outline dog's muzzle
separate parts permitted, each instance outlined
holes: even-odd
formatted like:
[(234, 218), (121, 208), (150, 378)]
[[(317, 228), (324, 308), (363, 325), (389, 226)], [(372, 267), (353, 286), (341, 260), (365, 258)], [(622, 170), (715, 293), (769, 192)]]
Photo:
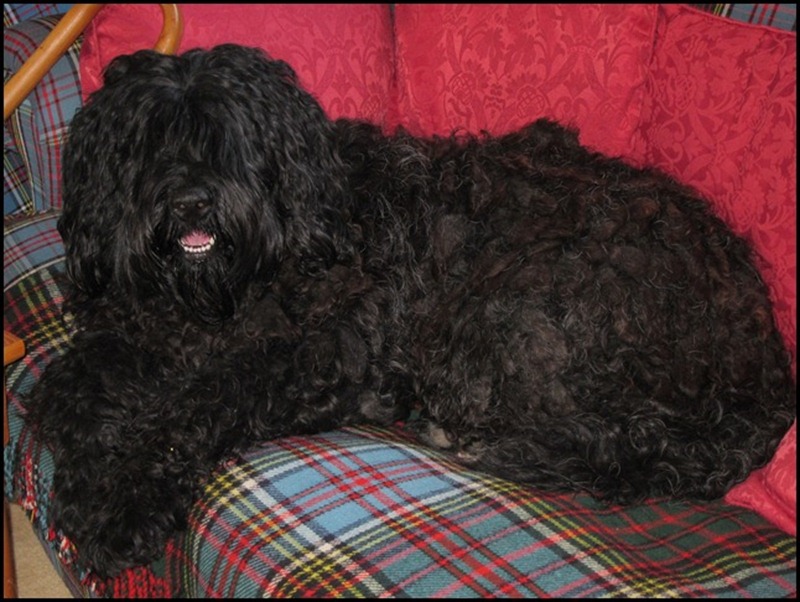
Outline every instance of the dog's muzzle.
[(212, 201), (200, 191), (192, 189), (187, 191), (179, 197), (173, 200), (172, 205), (173, 214), (186, 228), (187, 233), (180, 237), (178, 242), (188, 258), (195, 259), (203, 259), (211, 252), (216, 241), (214, 235), (201, 225), (214, 206)]

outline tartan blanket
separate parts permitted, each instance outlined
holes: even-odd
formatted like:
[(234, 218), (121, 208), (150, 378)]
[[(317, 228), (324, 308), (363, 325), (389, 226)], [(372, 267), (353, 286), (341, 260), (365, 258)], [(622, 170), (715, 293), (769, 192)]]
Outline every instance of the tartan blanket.
[(270, 441), (215, 471), (191, 513), (188, 530), (168, 542), (163, 560), (104, 581), (87, 571), (74, 549), (49, 525), (48, 509), (53, 473), (52, 456), (23, 424), (24, 396), (51, 357), (63, 351), (70, 335), (58, 312), (62, 297), (59, 279), (63, 271), (63, 247), (55, 231), (56, 213), (8, 223), (4, 233), (4, 327), (26, 339), (27, 357), (7, 368), (11, 440), (4, 450), (4, 492), (9, 500), (23, 505), (55, 566), (76, 595), (98, 597), (504, 597), (583, 596), (649, 597), (794, 596), (796, 591), (796, 541), (751, 511), (719, 502), (696, 504), (657, 500), (631, 507), (604, 506), (582, 496), (548, 494), (458, 467), (445, 454), (421, 447), (399, 426), (390, 429), (355, 427), (309, 436)]
[[(34, 90), (4, 124), (4, 216), (27, 214), (61, 207), (61, 149), (70, 121), (81, 104), (78, 65), (81, 39), (71, 45), (66, 54), (59, 59)], [(15, 73), (58, 23), (60, 16), (55, 14), (55, 5), (4, 5), (4, 83)]]
[[(350, 428), (311, 437), (292, 438), (270, 443), (214, 479), (192, 517), (192, 528), (181, 549), (170, 555), (180, 566), (186, 552), (194, 552), (209, 581), (184, 591), (191, 596), (220, 595), (413, 597), (674, 596), (766, 593), (749, 582), (755, 572), (776, 570), (776, 579), (767, 589), (779, 596), (794, 577), (777, 577), (779, 558), (790, 560), (795, 544), (784, 539), (758, 561), (760, 568), (754, 571), (755, 548), (741, 547), (743, 532), (758, 539), (767, 536), (755, 515), (717, 503), (703, 506), (662, 502), (625, 509), (601, 506), (582, 496), (542, 495), (512, 483), (463, 470), (440, 454), (418, 447), (400, 432), (374, 428)], [(257, 570), (243, 578), (235, 569), (243, 554)], [(215, 517), (203, 527), (198, 519)]]

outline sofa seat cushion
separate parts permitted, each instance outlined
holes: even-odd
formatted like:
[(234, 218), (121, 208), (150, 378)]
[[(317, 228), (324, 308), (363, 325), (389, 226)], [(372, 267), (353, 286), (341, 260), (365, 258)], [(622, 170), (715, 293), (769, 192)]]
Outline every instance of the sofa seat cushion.
[[(191, 518), (189, 536), (170, 552), (167, 563), (185, 575), (187, 559), (198, 566), (215, 567), (210, 580), (180, 594), (194, 597), (258, 595), (281, 597), (491, 597), (591, 596), (625, 592), (652, 595), (707, 594), (720, 587), (718, 574), (725, 573), (741, 583), (742, 593), (757, 591), (739, 577), (749, 570), (730, 554), (732, 546), (748, 557), (757, 534), (777, 533), (756, 515), (720, 502), (708, 505), (655, 503), (625, 509), (603, 507), (582, 496), (542, 494), (512, 483), (461, 469), (442, 455), (421, 447), (400, 430), (361, 427), (275, 441), (251, 452), (212, 481)], [(775, 556), (761, 567), (776, 572), (794, 548), (794, 540), (780, 535)], [(758, 587), (781, 595), (778, 574), (762, 579)], [(244, 558), (250, 570), (240, 570)]]
[(53, 215), (6, 225), (4, 327), (26, 339), (27, 356), (7, 369), (11, 442), (4, 449), (5, 496), (25, 508), (37, 533), (71, 590), (79, 596), (130, 597), (204, 596), (213, 597), (278, 596), (458, 597), (519, 596), (709, 596), (725, 594), (783, 596), (796, 590), (796, 541), (751, 511), (719, 502), (698, 504), (657, 501), (625, 508), (602, 506), (583, 496), (549, 494), (461, 468), (443, 454), (421, 446), (401, 428), (354, 427), (307, 437), (291, 437), (265, 443), (215, 471), (191, 512), (188, 530), (167, 543), (164, 559), (104, 581), (85, 570), (70, 544), (50, 529), (48, 510), (53, 478), (52, 455), (23, 423), (25, 396), (46, 364), (65, 349), (69, 333), (60, 316), (63, 251)]

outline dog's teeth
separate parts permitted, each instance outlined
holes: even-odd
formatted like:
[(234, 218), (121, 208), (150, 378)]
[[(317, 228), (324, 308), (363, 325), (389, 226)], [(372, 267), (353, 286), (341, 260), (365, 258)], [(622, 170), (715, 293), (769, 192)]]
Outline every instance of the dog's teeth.
[(212, 235), (208, 242), (204, 244), (200, 245), (190, 245), (182, 242), (180, 243), (185, 252), (193, 254), (199, 254), (204, 253), (208, 251), (212, 248), (215, 243), (215, 239)]

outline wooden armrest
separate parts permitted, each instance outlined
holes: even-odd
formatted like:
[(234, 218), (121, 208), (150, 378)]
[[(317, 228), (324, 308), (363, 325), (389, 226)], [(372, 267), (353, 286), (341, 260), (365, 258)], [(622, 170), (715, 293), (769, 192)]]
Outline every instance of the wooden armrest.
[[(100, 4), (75, 4), (65, 15), (43, 42), (15, 74), (4, 86), (4, 121), (8, 118), (34, 88), (42, 78), (80, 35), (92, 19), (104, 5)], [(162, 8), (164, 23), (161, 34), (154, 49), (166, 54), (172, 54), (177, 50), (183, 33), (183, 24), (178, 4), (163, 4)]]
[(21, 358), (25, 354), (25, 349), (23, 341), (9, 332), (4, 331), (4, 367)]
[[(4, 497), (3, 509), (4, 515), (3, 519), (4, 523), (3, 541), (4, 553), (4, 565), (3, 569), (4, 587), (4, 598), (13, 598), (17, 596), (12, 540), (9, 525), (8, 505)], [(9, 332), (4, 331), (4, 367), (24, 356), (25, 350), (23, 341)], [(9, 437), (7, 407), (7, 401), (4, 382), (4, 401), (3, 405), (4, 415), (4, 445), (8, 443)]]

